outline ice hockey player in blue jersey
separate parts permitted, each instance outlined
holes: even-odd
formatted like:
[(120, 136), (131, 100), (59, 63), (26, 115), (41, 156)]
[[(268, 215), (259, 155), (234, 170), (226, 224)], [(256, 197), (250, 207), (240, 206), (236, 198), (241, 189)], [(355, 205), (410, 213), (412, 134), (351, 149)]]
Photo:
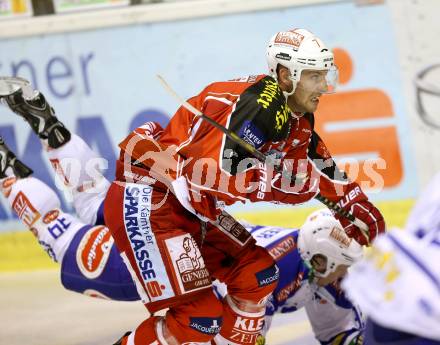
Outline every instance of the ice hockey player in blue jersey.
[[(139, 299), (131, 277), (122, 261), (108, 228), (102, 225), (97, 225), (102, 195), (84, 192), (74, 194), (74, 204), (78, 214), (87, 220), (70, 215), (60, 208), (61, 203), (56, 193), (42, 181), (32, 176), (32, 170), (18, 160), (0, 137), (0, 189), (11, 208), (23, 223), (35, 236), (42, 247), (54, 261), (61, 264), (61, 279), (63, 286), (67, 289), (93, 296), (127, 301)], [(72, 142), (73, 146), (69, 148), (82, 154), (85, 147), (91, 155), (91, 149), (77, 136)], [(96, 213), (92, 218), (89, 209)]]
[(363, 260), (353, 267), (344, 284), (349, 296), (360, 305), (362, 309), (368, 316), (365, 338), (365, 345), (440, 345), (440, 184), (440, 174), (437, 174), (427, 188), (421, 195), (410, 215), (404, 230), (400, 229), (392, 229), (385, 235), (379, 237), (374, 241), (370, 254)]
[[(361, 312), (345, 295), (340, 286), (341, 280), (346, 274), (349, 267), (364, 256), (362, 248), (356, 241), (352, 241), (343, 231), (339, 222), (334, 218), (329, 210), (323, 209), (314, 212), (307, 219), (300, 230), (266, 226), (245, 225), (259, 245), (265, 247), (275, 260), (279, 269), (279, 281), (277, 287), (269, 299), (266, 314), (264, 331), (266, 334), (271, 325), (272, 318), (275, 313), (290, 313), (304, 307), (306, 311), (315, 336), (321, 344), (348, 345), (362, 344), (362, 335), (364, 324)], [(226, 286), (218, 283), (213, 285), (219, 291), (219, 295), (224, 295)]]

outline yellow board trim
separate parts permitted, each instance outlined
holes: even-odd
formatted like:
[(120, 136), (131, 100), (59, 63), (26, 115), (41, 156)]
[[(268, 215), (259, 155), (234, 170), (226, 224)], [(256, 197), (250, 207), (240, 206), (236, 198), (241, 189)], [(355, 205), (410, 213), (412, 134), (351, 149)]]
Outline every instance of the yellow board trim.
[[(234, 213), (234, 216), (238, 219), (243, 219), (253, 224), (266, 225), (271, 225), (285, 227), (300, 227), (310, 213), (325, 206), (312, 208), (310, 207), (292, 207), (292, 209), (288, 209), (284, 208), (279, 210), (273, 211), (243, 212)], [(388, 227), (403, 227), (405, 223), (410, 211), (414, 204), (414, 200), (412, 199), (382, 202), (375, 203), (384, 216), (386, 223)]]
[[(54, 269), (58, 267), (58, 264), (54, 263), (42, 249), (30, 231), (15, 231), (15, 232), (0, 233), (0, 272), (23, 271), (31, 271), (43, 269)], [(299, 227), (310, 213), (318, 208), (303, 207), (299, 208), (292, 207), (291, 209), (282, 209), (274, 211), (243, 212), (233, 213), (237, 219), (242, 219), (254, 224), (265, 225), (270, 225), (294, 228)], [(388, 227), (402, 227), (405, 223), (410, 210), (414, 204), (414, 200), (404, 200), (400, 201), (381, 202), (376, 204), (384, 215)]]

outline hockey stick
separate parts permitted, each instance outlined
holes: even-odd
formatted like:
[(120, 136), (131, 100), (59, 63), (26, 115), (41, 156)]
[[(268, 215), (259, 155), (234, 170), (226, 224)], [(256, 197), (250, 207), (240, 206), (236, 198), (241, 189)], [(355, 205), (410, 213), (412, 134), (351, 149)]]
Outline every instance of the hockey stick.
[[(179, 103), (179, 104), (198, 117), (207, 122), (224, 133), (226, 136), (245, 149), (260, 161), (264, 163), (267, 162), (268, 157), (251, 145), (239, 137), (233, 132), (208, 117), (185, 100), (178, 95), (165, 80), (161, 75), (156, 75), (163, 86)], [(334, 211), (347, 219), (359, 228), (369, 244), (368, 231), (368, 227), (364, 222), (357, 218), (348, 211), (343, 209), (338, 205), (327, 198), (318, 193), (315, 198)], [(282, 168), (274, 164), (274, 167), (277, 172), (283, 173)]]

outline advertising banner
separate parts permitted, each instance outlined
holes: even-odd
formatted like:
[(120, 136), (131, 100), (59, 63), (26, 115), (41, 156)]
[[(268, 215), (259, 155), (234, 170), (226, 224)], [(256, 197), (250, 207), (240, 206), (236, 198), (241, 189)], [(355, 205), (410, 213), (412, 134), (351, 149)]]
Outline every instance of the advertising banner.
[[(250, 75), (267, 73), (265, 50), (269, 38), (278, 31), (304, 26), (313, 32), (335, 51), (336, 61), (340, 68), (340, 88), (335, 94), (323, 96), (316, 114), (316, 129), (340, 164), (369, 191), (373, 200), (392, 200), (415, 197), (417, 189), (417, 173), (409, 140), (410, 132), (403, 94), (398, 55), (389, 6), (385, 4), (359, 7), (350, 1), (328, 5), (319, 5), (172, 22), (155, 23), (62, 34), (55, 34), (0, 41), (0, 75), (16, 75), (29, 79), (33, 85), (44, 93), (66, 126), (83, 137), (108, 163), (106, 178), (114, 179), (114, 163), (118, 153), (117, 145), (130, 130), (146, 121), (158, 121), (164, 126), (177, 108), (176, 102), (162, 89), (155, 75), (162, 74), (183, 97), (188, 98), (198, 93), (209, 83)], [(27, 124), (4, 107), (0, 107), (0, 134), (23, 161), (34, 169), (36, 176), (53, 186), (51, 169), (38, 140)], [(6, 206), (0, 204), (1, 229), (11, 229), (16, 224)], [(258, 203), (239, 207), (253, 210), (278, 206)], [(64, 202), (63, 207), (69, 211), (69, 205)]]
[(31, 16), (33, 12), (32, 11), (31, 0), (0, 0), (0, 20), (20, 17), (27, 16)]
[(94, 9), (97, 8), (105, 8), (117, 6), (124, 6), (130, 4), (130, 0), (54, 0), (55, 12), (59, 13), (66, 12)]
[(440, 10), (440, 1), (430, 0), (419, 2), (407, 1), (390, 1), (390, 7), (396, 34), (396, 43), (399, 49), (400, 65), (402, 76), (402, 82), (411, 131), (411, 135), (407, 139), (412, 145), (416, 153), (415, 157), (418, 174), (418, 179), (421, 186), (426, 186), (435, 174), (440, 171), (440, 154), (438, 150), (440, 139), (440, 47), (435, 43), (440, 34), (440, 28), (436, 15)]

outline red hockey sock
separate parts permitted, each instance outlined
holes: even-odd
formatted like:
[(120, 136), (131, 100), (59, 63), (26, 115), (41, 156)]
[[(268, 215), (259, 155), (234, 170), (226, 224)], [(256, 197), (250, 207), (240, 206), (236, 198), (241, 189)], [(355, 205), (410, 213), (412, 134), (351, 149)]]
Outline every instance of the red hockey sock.
[(228, 295), (224, 300), (223, 317), (223, 325), (221, 329), (220, 334), (216, 336), (214, 343), (220, 345), (242, 345), (255, 344), (262, 331), (264, 324), (265, 309), (259, 312), (246, 312), (239, 309)]

